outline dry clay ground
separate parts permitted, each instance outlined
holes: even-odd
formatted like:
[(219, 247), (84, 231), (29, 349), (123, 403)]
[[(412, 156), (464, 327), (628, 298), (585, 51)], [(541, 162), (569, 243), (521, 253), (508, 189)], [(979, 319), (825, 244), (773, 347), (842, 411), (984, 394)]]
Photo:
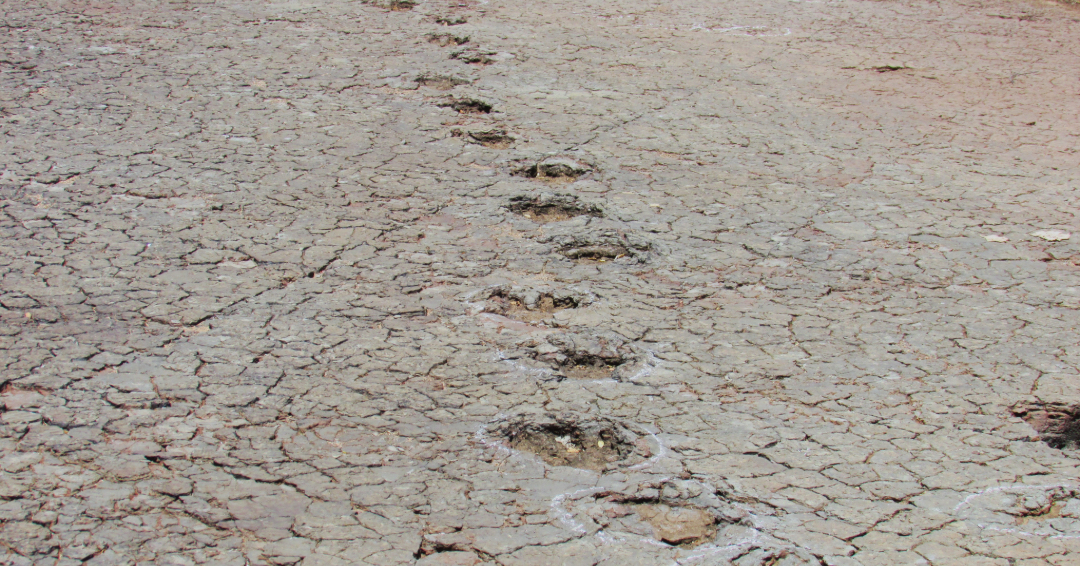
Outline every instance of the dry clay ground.
[(1080, 228), (1076, 216), (1080, 163), (1080, 12), (1073, 6), (1021, 1), (709, 0), (394, 1), (4, 1), (0, 14), (0, 306), (0, 542), (3, 564), (440, 565), (1080, 565), (1080, 346)]

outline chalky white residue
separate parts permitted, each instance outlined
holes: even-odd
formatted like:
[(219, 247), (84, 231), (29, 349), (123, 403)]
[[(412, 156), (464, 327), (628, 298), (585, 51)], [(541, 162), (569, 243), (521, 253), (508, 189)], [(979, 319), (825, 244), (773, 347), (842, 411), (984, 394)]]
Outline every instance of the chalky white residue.
[(487, 423), (480, 425), (474, 434), (474, 439), (481, 444), (486, 447), (495, 449), (499, 454), (503, 454), (510, 456), (516, 452), (508, 447), (491, 439), (487, 434), (487, 429), (489, 424), (493, 423), (506, 418), (506, 414), (500, 413)]
[[(738, 556), (751, 548), (764, 546), (767, 542), (758, 528), (749, 526), (747, 534), (734, 541), (723, 545), (711, 543), (695, 548), (691, 554), (675, 559), (670, 566), (679, 566), (693, 563), (706, 558), (717, 557), (728, 559)], [(575, 515), (567, 508), (567, 503), (589, 496), (609, 492), (610, 488), (595, 486), (562, 493), (554, 496), (550, 501), (551, 512), (561, 525), (572, 532), (584, 536), (589, 532), (584, 523), (576, 519)], [(474, 434), (475, 441), (510, 457), (519, 456), (543, 466), (542, 460), (513, 449), (490, 438), (487, 431), (490, 424), (506, 419), (507, 415), (499, 413), (488, 422), (480, 425)], [(617, 545), (635, 544), (667, 549), (676, 549), (677, 547), (647, 537), (635, 536), (630, 537), (615, 535), (600, 529), (593, 535), (600, 544)], [(657, 444), (656, 453), (646, 461), (628, 469), (643, 469), (652, 465), (667, 453), (667, 447), (655, 432), (640, 424), (623, 422), (623, 424), (643, 431)], [(757, 522), (753, 510), (747, 506), (735, 503), (737, 507), (746, 512), (752, 524)], [(693, 483), (715, 492), (715, 487), (698, 480), (687, 480), (682, 483)], [(654, 483), (661, 484), (674, 479), (670, 477), (663, 477)]]
[(576, 533), (583, 535), (588, 532), (584, 524), (576, 520), (573, 515), (565, 508), (564, 503), (567, 499), (573, 499), (587, 495), (591, 495), (608, 490), (605, 488), (595, 487), (578, 490), (557, 495), (551, 499), (550, 507), (555, 514), (557, 519), (568, 529)]
[(758, 546), (763, 546), (763, 541), (761, 537), (761, 531), (755, 528), (751, 528), (748, 534), (736, 541), (722, 546), (712, 543), (701, 546), (695, 549), (695, 552), (688, 556), (676, 559), (671, 566), (678, 566), (691, 563), (709, 557), (719, 556), (725, 559), (731, 559), (745, 552), (749, 547)]
[(573, 380), (583, 385), (590, 384), (615, 385), (620, 383), (629, 382), (634, 382), (639, 379), (649, 376), (657, 366), (663, 362), (657, 358), (651, 350), (646, 350), (646, 359), (636, 373), (628, 377), (618, 379), (610, 378), (591, 380)]
[(482, 312), (487, 307), (486, 303), (482, 301), (478, 302), (473, 301), (477, 296), (488, 292), (501, 286), (502, 285), (489, 285), (479, 289), (467, 293), (461, 296), (460, 299), (465, 306), (467, 307), (469, 315), (475, 315)]
[[(550, 507), (558, 519), (566, 528), (580, 535), (584, 535), (588, 532), (584, 524), (576, 520), (574, 516), (564, 505), (567, 500), (573, 501), (579, 498), (608, 491), (608, 488), (592, 487), (556, 495), (551, 501)], [(668, 544), (644, 537), (630, 537), (615, 536), (600, 528), (594, 535), (601, 543), (610, 544), (641, 543), (650, 546), (665, 548), (672, 548)]]
[(514, 359), (509, 358), (503, 353), (501, 349), (496, 349), (495, 356), (495, 360), (504, 362), (510, 365), (514, 370), (527, 376), (544, 377), (554, 374), (554, 370), (547, 368), (538, 368), (530, 367)]
[(475, 302), (463, 301), (463, 303), (467, 308), (469, 315), (476, 315), (482, 312), (486, 306), (486, 304), (482, 302)]
[[(731, 542), (724, 544), (711, 543), (695, 548), (691, 554), (674, 559), (670, 566), (679, 566), (693, 563), (706, 558), (715, 557), (726, 559), (734, 558), (754, 547), (764, 547), (767, 542), (763, 537), (761, 531), (751, 526), (746, 534)], [(550, 506), (556, 517), (563, 526), (575, 533), (585, 535), (588, 531), (584, 524), (576, 519), (574, 515), (566, 507), (567, 501), (574, 501), (580, 498), (608, 491), (608, 488), (592, 487), (556, 495), (552, 498)], [(672, 545), (643, 536), (617, 536), (600, 529), (593, 536), (602, 544), (636, 544), (667, 549), (677, 549)], [(712, 487), (701, 482), (693, 481), (709, 489)], [(672, 478), (664, 478), (658, 482), (662, 483)]]
[(644, 462), (628, 467), (632, 470), (644, 469), (650, 467), (667, 454), (667, 447), (655, 432), (642, 425), (634, 425), (647, 433), (650, 438), (656, 443), (657, 447), (656, 452), (648, 459)]
[[(749, 528), (749, 532), (738, 540), (722, 545), (711, 543), (696, 548), (692, 554), (674, 559), (672, 566), (690, 564), (709, 557), (733, 558), (745, 552), (748, 548), (762, 545), (762, 533), (756, 528)], [(567, 508), (566, 503), (587, 496), (609, 491), (602, 487), (591, 487), (562, 493), (553, 497), (550, 502), (550, 510), (561, 525), (580, 536), (589, 532), (583, 522), (579, 521)], [(489, 425), (506, 418), (501, 412), (488, 422), (480, 425), (474, 434), (475, 441), (507, 457), (520, 457), (544, 465), (540, 459), (513, 449), (490, 438), (487, 431)], [(644, 432), (656, 445), (653, 455), (643, 462), (629, 467), (630, 470), (641, 470), (651, 467), (668, 454), (668, 448), (655, 431), (643, 425), (622, 421), (623, 425)], [(593, 536), (601, 543), (612, 545), (637, 544), (674, 550), (672, 545), (646, 537), (634, 536), (629, 538), (611, 534), (600, 528)], [(495, 360), (509, 363), (513, 369), (526, 375), (546, 376), (553, 374), (553, 370), (542, 368), (532, 368), (506, 356), (502, 349), (496, 349), (493, 356)], [(651, 350), (645, 350), (645, 360), (636, 373), (624, 380), (631, 382), (648, 376), (664, 362)], [(466, 300), (493, 287), (489, 287), (465, 295), (465, 304), (474, 309), (474, 314), (483, 310), (483, 303), (470, 303)], [(749, 507), (739, 505), (752, 519), (754, 514)], [(713, 488), (699, 481), (693, 481), (708, 490)], [(672, 478), (662, 478), (658, 483), (664, 483)], [(615, 380), (596, 380), (604, 384)]]
[(654, 369), (664, 363), (660, 359), (656, 357), (653, 351), (647, 349), (645, 352), (646, 358), (640, 369), (633, 375), (626, 378), (626, 381), (633, 382), (637, 380), (651, 375)]

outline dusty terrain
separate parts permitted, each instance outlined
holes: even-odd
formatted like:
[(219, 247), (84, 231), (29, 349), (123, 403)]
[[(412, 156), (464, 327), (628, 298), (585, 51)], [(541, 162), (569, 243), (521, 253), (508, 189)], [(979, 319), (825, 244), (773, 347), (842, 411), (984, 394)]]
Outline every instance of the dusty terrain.
[(798, 0), (550, 1), (61, 1), (3, 0), (0, 63), (0, 563), (21, 565), (606, 565), (1080, 565), (1080, 222), (1080, 8), (1032, 1)]

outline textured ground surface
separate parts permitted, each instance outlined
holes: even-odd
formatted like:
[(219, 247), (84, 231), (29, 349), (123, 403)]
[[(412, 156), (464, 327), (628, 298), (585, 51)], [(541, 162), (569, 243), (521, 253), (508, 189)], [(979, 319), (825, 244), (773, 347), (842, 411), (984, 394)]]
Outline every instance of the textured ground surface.
[(1080, 11), (1062, 5), (999, 1), (577, 0), (368, 4), (344, 1), (7, 1), (0, 2), (0, 407), (0, 542), (3, 564), (543, 565), (800, 564), (1066, 565), (1080, 563), (1079, 401), (1080, 237), (1076, 214), (1080, 158)]

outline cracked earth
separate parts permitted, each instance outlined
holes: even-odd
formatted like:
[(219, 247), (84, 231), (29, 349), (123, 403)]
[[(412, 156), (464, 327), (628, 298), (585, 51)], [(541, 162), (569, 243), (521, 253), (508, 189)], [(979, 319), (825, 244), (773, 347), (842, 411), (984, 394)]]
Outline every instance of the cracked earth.
[(1076, 216), (1080, 163), (1080, 12), (1075, 5), (1003, 0), (516, 1), (512, 0), (2, 1), (0, 67), (0, 563), (16, 565), (605, 565), (1080, 565), (1080, 225)]

